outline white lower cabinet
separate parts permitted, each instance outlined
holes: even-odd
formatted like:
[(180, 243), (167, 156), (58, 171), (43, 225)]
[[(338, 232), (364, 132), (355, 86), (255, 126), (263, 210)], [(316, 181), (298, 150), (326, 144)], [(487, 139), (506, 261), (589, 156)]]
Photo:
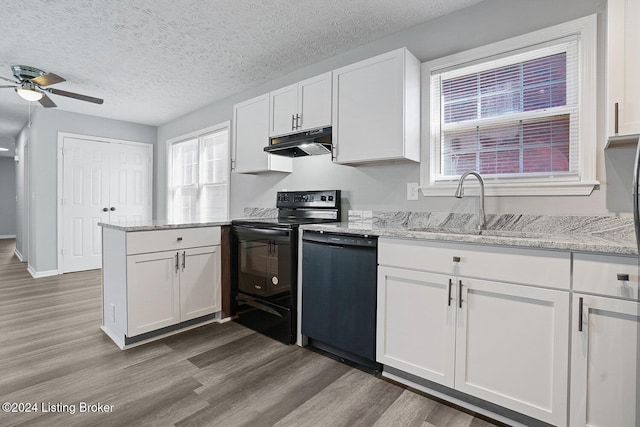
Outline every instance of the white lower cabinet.
[(182, 251), (170, 251), (129, 256), (127, 260), (128, 278), (127, 296), (128, 300), (128, 336), (131, 337), (206, 315), (220, 310), (220, 255), (219, 246), (186, 249)]
[(449, 387), (454, 387), (455, 328), (456, 312), (454, 302), (448, 303), (448, 279), (446, 275), (381, 266), (378, 270), (377, 361), (384, 364)]
[[(381, 239), (379, 245), (377, 359), (380, 363), (557, 426), (567, 425), (568, 401), (570, 255), (566, 253), (496, 248), (477, 246)], [(502, 251), (507, 251), (514, 264), (527, 264), (531, 269), (549, 267), (557, 276), (553, 288), (564, 281), (564, 289), (551, 289), (527, 285), (527, 275), (522, 275), (522, 270), (504, 262)], [(499, 281), (464, 276), (464, 270), (478, 272), (476, 255), (485, 266), (485, 274), (490, 276), (495, 269), (501, 269)], [(419, 253), (426, 255), (433, 251), (433, 258), (411, 256)], [(402, 266), (386, 265), (393, 262)]]
[(572, 427), (583, 426), (636, 427), (640, 424), (640, 324), (640, 304), (638, 300), (638, 272), (637, 257), (610, 257), (576, 253), (574, 257), (574, 289), (571, 334), (572, 339), (570, 420)]
[(220, 226), (149, 231), (136, 231), (130, 232), (103, 227), (103, 329), (122, 349), (136, 340), (129, 339), (221, 311), (221, 277)]

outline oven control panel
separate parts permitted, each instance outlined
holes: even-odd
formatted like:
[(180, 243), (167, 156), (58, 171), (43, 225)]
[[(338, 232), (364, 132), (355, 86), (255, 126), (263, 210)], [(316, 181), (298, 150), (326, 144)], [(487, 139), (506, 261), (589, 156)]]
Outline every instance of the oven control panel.
[(282, 191), (277, 193), (277, 201), (276, 206), (279, 208), (328, 208), (335, 209), (340, 207), (340, 190), (325, 190), (323, 191)]

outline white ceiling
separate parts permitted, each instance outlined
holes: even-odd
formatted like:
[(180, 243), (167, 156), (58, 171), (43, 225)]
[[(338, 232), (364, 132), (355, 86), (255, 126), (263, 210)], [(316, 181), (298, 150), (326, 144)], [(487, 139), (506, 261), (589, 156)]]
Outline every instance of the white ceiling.
[[(0, 27), (0, 76), (11, 78), (10, 64), (30, 65), (60, 75), (68, 80), (53, 87), (105, 99), (103, 106), (51, 95), (59, 109), (86, 114), (151, 125), (159, 125), (203, 106), (303, 67), (420, 23), (476, 3), (481, 0), (233, 0), (94, 0), (87, 2), (72, 0), (29, 0), (3, 3)], [(14, 138), (27, 121), (29, 105), (11, 89), (0, 89), (0, 144), (8, 137)]]

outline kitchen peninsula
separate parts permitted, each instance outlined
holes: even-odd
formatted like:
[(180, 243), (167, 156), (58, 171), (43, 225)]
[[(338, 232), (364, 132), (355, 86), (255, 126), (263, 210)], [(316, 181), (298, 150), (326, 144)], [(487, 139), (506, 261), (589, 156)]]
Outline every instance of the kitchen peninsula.
[(99, 223), (102, 228), (103, 261), (102, 278), (103, 323), (102, 329), (121, 349), (221, 319), (221, 227), (229, 222), (195, 222), (173, 223), (162, 221), (123, 223)]

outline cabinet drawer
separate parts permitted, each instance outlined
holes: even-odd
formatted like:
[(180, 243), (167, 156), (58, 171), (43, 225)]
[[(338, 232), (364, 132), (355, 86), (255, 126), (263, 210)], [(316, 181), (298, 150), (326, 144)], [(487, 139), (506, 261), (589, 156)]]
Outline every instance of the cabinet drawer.
[(573, 288), (575, 291), (586, 292), (635, 300), (639, 300), (638, 285), (638, 257), (633, 257), (585, 254), (574, 253), (573, 276)]
[(517, 284), (523, 284), (569, 290), (570, 286), (571, 261), (569, 252), (564, 252), (464, 244), (455, 244), (414, 240), (390, 239), (381, 239), (379, 246), (379, 264), (395, 267), (450, 274), (462, 277), (470, 277)]
[(448, 274), (454, 274), (454, 263), (453, 258), (460, 255), (455, 245), (437, 242), (428, 242), (420, 240), (390, 239), (380, 238), (378, 248), (378, 263), (381, 265), (423, 271), (427, 271)]
[(220, 227), (201, 227), (199, 228), (187, 228), (147, 231), (133, 232), (127, 233), (127, 255), (172, 250), (178, 250), (186, 248), (219, 245), (221, 240), (220, 233)]

